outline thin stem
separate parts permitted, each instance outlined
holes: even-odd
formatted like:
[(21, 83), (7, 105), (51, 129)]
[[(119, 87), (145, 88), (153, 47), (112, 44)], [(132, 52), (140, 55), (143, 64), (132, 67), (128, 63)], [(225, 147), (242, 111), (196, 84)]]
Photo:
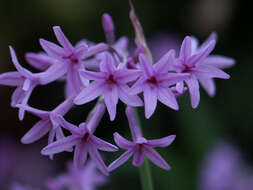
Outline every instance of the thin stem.
[[(143, 164), (139, 169), (140, 177), (142, 186), (142, 190), (153, 190), (153, 186), (151, 172), (149, 164), (149, 161), (146, 159), (145, 159)], [(139, 115), (137, 110), (135, 110), (136, 114), (136, 118), (139, 125), (140, 129), (142, 129)]]

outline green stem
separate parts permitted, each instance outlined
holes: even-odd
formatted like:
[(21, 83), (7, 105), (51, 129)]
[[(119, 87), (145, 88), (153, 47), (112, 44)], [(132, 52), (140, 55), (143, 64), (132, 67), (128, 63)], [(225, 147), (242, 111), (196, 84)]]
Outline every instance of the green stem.
[[(149, 164), (149, 161), (146, 159), (145, 159), (143, 164), (139, 169), (140, 178), (141, 180), (142, 190), (153, 190), (153, 186), (151, 172)], [(136, 118), (139, 125), (140, 129), (142, 129), (141, 124), (140, 118), (138, 113), (137, 109), (135, 110), (136, 114)]]

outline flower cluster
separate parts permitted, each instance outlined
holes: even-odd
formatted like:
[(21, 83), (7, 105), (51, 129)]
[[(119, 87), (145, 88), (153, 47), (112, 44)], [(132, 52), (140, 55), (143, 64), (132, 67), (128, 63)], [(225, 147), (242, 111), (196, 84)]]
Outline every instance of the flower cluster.
[[(194, 109), (198, 106), (200, 99), (199, 82), (211, 97), (215, 94), (214, 78), (228, 79), (230, 77), (222, 69), (234, 65), (234, 60), (225, 56), (210, 55), (214, 48), (217, 40), (215, 32), (200, 46), (195, 38), (188, 36), (184, 38), (178, 57), (172, 48), (155, 63), (153, 63), (151, 54), (147, 46), (142, 29), (133, 9), (130, 16), (136, 33), (136, 49), (132, 55), (128, 49), (128, 39), (124, 36), (115, 42), (114, 27), (112, 19), (107, 13), (102, 16), (102, 24), (106, 38), (106, 42), (97, 44), (83, 39), (75, 45), (71, 44), (59, 26), (52, 27), (59, 45), (40, 38), (40, 44), (44, 53), (27, 53), (25, 57), (29, 64), (41, 72), (32, 73), (20, 64), (13, 48), (10, 47), (12, 61), (17, 71), (0, 74), (0, 84), (10, 86), (16, 86), (11, 101), (11, 106), (19, 109), (19, 120), (23, 119), (27, 111), (41, 119), (27, 132), (21, 140), (22, 143), (28, 144), (37, 141), (48, 133), (48, 145), (42, 149), (41, 153), (48, 156), (52, 159), (53, 155), (65, 151), (74, 152), (74, 167), (79, 168), (84, 166), (88, 153), (98, 169), (105, 175), (125, 162), (133, 154), (133, 165), (138, 166), (142, 165), (145, 157), (149, 158), (156, 165), (166, 170), (171, 168), (162, 157), (155, 151), (153, 147), (167, 147), (175, 140), (175, 134), (160, 139), (148, 140), (143, 137), (136, 119), (134, 107), (145, 107), (145, 116), (148, 120), (155, 112), (158, 100), (163, 104), (174, 110), (179, 110), (177, 98), (189, 91), (192, 106)], [(104, 162), (98, 150), (113, 152), (118, 150), (117, 147), (95, 136), (94, 133), (107, 109), (111, 121), (115, 120), (119, 99), (126, 105), (126, 115), (128, 119), (133, 142), (128, 141), (117, 133), (114, 134), (114, 139), (117, 145), (127, 151), (107, 167)], [(34, 108), (29, 105), (29, 99), (34, 89), (39, 85), (46, 85), (55, 81), (65, 81), (65, 101), (51, 111), (47, 111)], [(75, 105), (82, 105), (97, 99), (97, 103), (88, 116), (86, 121), (76, 126), (65, 120), (64, 115)], [(65, 137), (63, 130), (69, 131), (71, 135)]]

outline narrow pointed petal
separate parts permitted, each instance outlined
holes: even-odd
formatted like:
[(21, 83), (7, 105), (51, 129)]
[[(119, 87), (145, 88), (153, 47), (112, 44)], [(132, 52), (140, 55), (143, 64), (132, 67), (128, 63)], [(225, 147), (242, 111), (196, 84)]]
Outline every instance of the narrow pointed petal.
[(54, 113), (62, 115), (65, 115), (72, 107), (74, 105), (73, 100), (74, 98), (72, 97), (70, 97), (65, 100), (65, 101), (60, 104), (54, 109)]
[(191, 38), (192, 37), (186, 36), (183, 41), (182, 44), (179, 55), (180, 55), (180, 58), (185, 60), (187, 59), (191, 56), (192, 52), (191, 47), (192, 49)]
[(105, 91), (106, 87), (105, 83), (103, 82), (99, 82), (95, 81), (91, 83), (90, 86), (82, 90), (77, 96), (74, 100), (74, 103), (78, 105), (84, 104), (95, 99)]
[(83, 59), (87, 58), (91, 56), (93, 56), (97, 54), (105, 51), (108, 50), (109, 47), (107, 47), (109, 46), (103, 43), (97, 43), (99, 44), (89, 47), (88, 51), (86, 52), (83, 58)]
[(66, 137), (62, 139), (50, 144), (44, 148), (42, 149), (41, 154), (43, 155), (47, 155), (59, 153), (67, 150), (71, 148), (75, 145), (80, 142), (80, 138), (78, 136), (74, 136), (72, 135), (67, 137)]
[(159, 101), (160, 101), (167, 106), (175, 110), (178, 110), (179, 108), (176, 98), (172, 91), (168, 88), (162, 88), (162, 87), (158, 89), (158, 97)]
[(60, 27), (58, 26), (54, 26), (53, 29), (56, 37), (58, 41), (66, 50), (71, 51), (74, 49), (72, 45), (64, 34)]
[(176, 136), (177, 135), (169, 135), (171, 136), (164, 137), (159, 139), (149, 140), (148, 141), (146, 144), (150, 145), (152, 147), (158, 147), (156, 146), (161, 147), (166, 147), (168, 146), (175, 140)]
[(109, 44), (113, 44), (115, 41), (114, 26), (113, 20), (112, 19), (110, 15), (106, 13), (104, 15), (103, 13), (102, 20), (102, 24), (106, 38), (106, 39)]
[(197, 79), (199, 80), (199, 81), (202, 87), (203, 87), (210, 97), (213, 97), (215, 95), (216, 91), (216, 89), (214, 79), (211, 78), (201, 77)]
[(144, 54), (140, 54), (139, 56), (140, 66), (145, 76), (149, 78), (150, 77), (152, 76), (154, 72), (153, 69), (152, 65), (145, 55)]
[(133, 95), (138, 94), (143, 91), (143, 88), (145, 80), (142, 76), (140, 79), (139, 78), (137, 82), (135, 82), (135, 84), (130, 88), (129, 93), (131, 95)]
[(49, 132), (51, 125), (50, 127), (50, 122), (47, 120), (41, 120), (35, 124), (22, 138), (21, 141), (23, 144), (29, 144), (34, 142), (38, 140), (48, 133), (48, 130)]
[(116, 132), (115, 134), (114, 132), (114, 140), (117, 145), (121, 148), (126, 149), (132, 148), (132, 147), (136, 144), (132, 142), (127, 140), (127, 139), (124, 138)]
[(57, 60), (51, 57), (44, 53), (26, 53), (25, 56), (26, 60), (28, 63), (28, 64), (37, 69), (43, 71), (47, 69), (52, 65), (53, 65), (53, 64), (58, 62)]
[(68, 65), (67, 72), (67, 87), (69, 88), (69, 92), (67, 97), (74, 96), (76, 96), (81, 90), (82, 88), (83, 90), (83, 85), (80, 78), (79, 73), (79, 68), (75, 67), (71, 65)]
[[(54, 142), (56, 131), (51, 129), (49, 132), (48, 137), (48, 145)], [(54, 157), (54, 154), (50, 154), (49, 157), (52, 161)]]
[(18, 104), (20, 104), (24, 98), (26, 94), (26, 93), (22, 88), (22, 86), (20, 86), (16, 88), (12, 95), (11, 100), (11, 106), (14, 107)]
[(142, 134), (139, 126), (137, 120), (136, 112), (135, 111), (132, 107), (128, 106), (127, 107), (125, 112), (128, 120), (128, 121), (131, 132), (132, 137), (134, 141), (135, 141), (140, 138), (142, 138)]
[(135, 70), (121, 69), (123, 70), (117, 71), (115, 73), (115, 80), (117, 80), (117, 82), (123, 84), (133, 81), (139, 77), (141, 73), (141, 71), (139, 70)]
[(196, 66), (198, 67), (194, 69), (194, 73), (196, 73), (196, 75), (200, 75), (203, 76), (203, 75), (207, 77), (214, 78), (229, 79), (230, 77), (229, 75), (220, 69), (212, 66), (206, 65), (198, 65), (200, 66)]
[(40, 84), (44, 85), (52, 82), (56, 80), (61, 78), (67, 71), (67, 68), (65, 64), (63, 63), (57, 62), (59, 63), (56, 63), (51, 66), (45, 71), (40, 73), (35, 74), (33, 75), (38, 76), (39, 80), (40, 80)]
[(128, 94), (130, 90), (130, 88), (126, 85), (119, 85), (118, 88), (119, 86), (118, 92), (120, 100), (124, 102), (126, 105), (133, 106), (143, 106), (143, 103), (141, 99), (136, 95), (130, 95)]
[(210, 55), (212, 56), (208, 56), (203, 62), (203, 65), (210, 65), (215, 67), (218, 68), (222, 69), (229, 68), (235, 65), (235, 60), (232, 58), (219, 55)]
[(81, 134), (79, 128), (76, 126), (66, 121), (63, 117), (64, 116), (58, 115), (57, 120), (57, 121), (59, 124), (60, 125), (64, 128), (69, 131), (73, 134)]
[(143, 91), (144, 89), (144, 95), (145, 111), (145, 116), (147, 119), (151, 117), (151, 116), (154, 112), (156, 108), (157, 104), (157, 89), (155, 88), (152, 89), (150, 86), (146, 85), (145, 84)]
[(122, 154), (119, 158), (114, 161), (109, 165), (108, 170), (111, 171), (117, 168), (126, 162), (130, 157), (133, 153), (134, 152), (130, 149), (131, 150), (128, 150)]
[(105, 80), (106, 76), (106, 74), (101, 72), (95, 72), (83, 70), (81, 70), (79, 71), (80, 75), (81, 75), (85, 78), (91, 80)]
[(118, 95), (117, 88), (113, 86), (111, 90), (112, 91), (108, 91), (104, 94), (104, 98), (105, 102), (110, 118), (111, 122), (112, 121), (115, 119), (117, 106), (119, 96), (118, 98)]
[(105, 151), (114, 152), (118, 150), (118, 148), (116, 146), (109, 143), (101, 139), (96, 137), (97, 136), (91, 135), (90, 137), (93, 143), (97, 148), (97, 149)]
[(114, 73), (116, 69), (115, 64), (113, 58), (109, 53), (105, 53), (102, 61), (100, 65), (100, 71), (105, 72), (111, 74), (113, 74)]
[(144, 150), (145, 149), (146, 156), (155, 164), (161, 168), (166, 170), (170, 170), (171, 168), (167, 163), (155, 150), (151, 148), (146, 148), (145, 146)]
[(24, 83), (23, 84), (23, 89), (24, 91), (28, 91), (29, 87), (30, 89), (31, 84), (31, 80), (29, 79), (25, 79)]
[(17, 105), (16, 106), (16, 107), (21, 108), (22, 108), (27, 111), (38, 117), (42, 118), (42, 119), (47, 117), (48, 115), (49, 117), (49, 112), (47, 111), (42, 110), (30, 107), (31, 106), (19, 104)]
[(79, 46), (75, 47), (75, 54), (77, 58), (81, 60), (82, 58), (83, 60), (83, 56), (84, 58), (86, 53), (87, 53), (88, 49), (88, 45), (85, 43), (80, 44)]
[(109, 174), (108, 170), (101, 157), (99, 153), (96, 148), (91, 145), (90, 147), (89, 145), (89, 153), (91, 158), (95, 163), (96, 165), (101, 171), (104, 175), (109, 175)]
[(199, 103), (200, 99), (199, 84), (196, 78), (195, 77), (191, 77), (190, 79), (185, 80), (186, 83), (188, 87), (190, 95), (191, 100), (191, 104), (193, 108), (197, 108), (197, 107)]
[(216, 44), (218, 37), (216, 32), (212, 32), (207, 39), (199, 48), (199, 50), (200, 50), (204, 48), (212, 41), (214, 41)]
[(206, 46), (199, 50), (198, 50), (196, 54), (192, 56), (191, 57), (189, 60), (188, 65), (191, 66), (201, 63), (213, 50), (215, 46), (215, 41), (213, 40), (209, 42)]
[(154, 66), (154, 69), (157, 73), (168, 72), (169, 70), (172, 66), (174, 62), (175, 56), (175, 51), (173, 50), (168, 51)]
[(133, 159), (132, 163), (133, 165), (138, 167), (142, 165), (144, 161), (145, 157), (145, 155), (142, 148), (141, 147), (137, 147), (134, 151), (133, 155)]
[(6, 73), (0, 74), (0, 85), (15, 86), (19, 86), (19, 85), (23, 84), (24, 80), (24, 79), (20, 73), (18, 72), (8, 72)]
[(74, 154), (74, 158), (73, 162), (75, 167), (79, 169), (83, 168), (85, 161), (86, 163), (87, 157), (87, 150), (88, 152), (87, 146), (86, 144), (81, 142), (81, 143), (78, 144), (75, 148)]
[(43, 39), (40, 39), (40, 44), (45, 52), (50, 56), (54, 57), (55, 58), (61, 58), (63, 57), (65, 53), (64, 49), (53, 43)]
[(15, 67), (21, 75), (22, 75), (28, 78), (31, 78), (32, 74), (31, 72), (21, 66), (18, 61), (16, 54), (13, 48), (11, 47), (13, 46), (9, 46), (11, 57), (13, 63)]

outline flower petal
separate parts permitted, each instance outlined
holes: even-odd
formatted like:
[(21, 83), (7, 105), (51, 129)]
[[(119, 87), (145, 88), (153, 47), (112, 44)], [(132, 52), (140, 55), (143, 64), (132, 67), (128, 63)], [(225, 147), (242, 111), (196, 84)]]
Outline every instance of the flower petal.
[(223, 69), (233, 67), (231, 66), (235, 65), (235, 60), (232, 58), (219, 55), (211, 55), (207, 57), (207, 58), (201, 63), (205, 65), (210, 65), (215, 67), (218, 68)]
[(72, 45), (64, 34), (60, 27), (58, 26), (54, 26), (53, 29), (56, 37), (58, 41), (66, 50), (71, 51), (74, 49)]
[(156, 88), (152, 88), (148, 85), (146, 85), (142, 88), (144, 88), (144, 95), (145, 111), (145, 116), (147, 119), (151, 117), (151, 116), (154, 112), (156, 108), (157, 104), (157, 90)]
[(111, 122), (112, 121), (114, 120), (116, 115), (116, 110), (119, 96), (118, 98), (118, 95), (117, 88), (114, 86), (112, 86), (111, 91), (107, 90), (104, 95), (104, 98), (105, 102), (110, 118)]
[(23, 84), (24, 80), (24, 79), (20, 73), (18, 72), (8, 72), (6, 73), (0, 74), (0, 83), (1, 85), (14, 86), (18, 86)]
[(133, 81), (137, 78), (138, 78), (141, 73), (141, 71), (139, 70), (134, 70), (124, 69), (120, 69), (122, 70), (118, 70), (116, 71), (114, 77), (115, 75), (115, 81), (116, 79), (117, 83), (123, 84)]
[(157, 72), (155, 73), (161, 73), (168, 72), (171, 67), (172, 66), (174, 62), (175, 52), (174, 50), (172, 50), (168, 51), (154, 66), (154, 70)]
[(109, 53), (104, 53), (104, 56), (100, 65), (100, 70), (101, 72), (105, 72), (109, 74), (113, 74), (114, 73), (116, 69), (113, 58)]
[(197, 68), (194, 69), (194, 74), (199, 78), (198, 76), (202, 76), (211, 78), (215, 78), (228, 79), (231, 77), (226, 73), (220, 69), (212, 66), (206, 65), (198, 65)]
[(192, 48), (191, 50), (192, 46), (192, 43), (191, 45), (192, 40), (191, 37), (187, 36), (186, 36), (183, 41), (181, 47), (179, 55), (180, 60), (181, 59), (186, 60), (190, 57), (192, 53)]
[(147, 141), (149, 142), (145, 143), (153, 147), (158, 147), (156, 146), (161, 147), (166, 147), (170, 145), (175, 139), (176, 137), (176, 135), (172, 135), (158, 139), (150, 140)]
[(80, 142), (80, 138), (78, 136), (74, 136), (73, 135), (66, 137), (53, 143), (49, 144), (49, 145), (42, 149), (41, 154), (44, 155), (48, 155), (62, 152), (67, 150), (68, 149), (72, 148), (72, 147)]
[(96, 165), (104, 175), (109, 175), (109, 174), (108, 170), (103, 161), (99, 153), (96, 148), (91, 145), (90, 147), (89, 145), (89, 153), (91, 158), (95, 163)]
[(124, 102), (126, 104), (130, 106), (143, 106), (143, 103), (141, 99), (136, 95), (130, 95), (128, 94), (130, 90), (130, 88), (126, 85), (118, 85), (118, 92), (120, 100)]
[(127, 140), (127, 139), (124, 138), (116, 132), (114, 134), (114, 140), (117, 145), (121, 148), (126, 149), (132, 148), (132, 147), (136, 144), (132, 142)]
[(97, 136), (91, 135), (90, 136), (90, 137), (95, 147), (96, 145), (97, 149), (105, 151), (114, 152), (118, 150), (118, 148), (116, 146), (109, 143), (101, 139), (96, 137)]
[(132, 163), (133, 165), (138, 167), (142, 165), (144, 161), (145, 157), (145, 155), (143, 151), (143, 148), (139, 146), (135, 147), (133, 155), (133, 159)]
[(81, 135), (80, 130), (78, 127), (66, 121), (63, 117), (64, 116), (58, 115), (57, 120), (57, 121), (59, 124), (60, 125), (64, 128), (69, 131), (73, 134), (79, 135), (77, 134)]
[(39, 70), (42, 70), (43, 71), (47, 69), (52, 65), (53, 65), (53, 64), (58, 62), (57, 60), (51, 57), (44, 53), (26, 53), (25, 56), (26, 60), (28, 63), (30, 65), (35, 68)]
[(75, 167), (79, 169), (83, 168), (83, 166), (87, 159), (87, 154), (88, 148), (86, 143), (80, 142), (82, 143), (77, 144), (75, 148), (74, 154), (74, 158), (73, 162)]
[(22, 138), (21, 141), (23, 144), (29, 144), (34, 142), (38, 140), (48, 133), (51, 127), (50, 122), (47, 120), (41, 120), (35, 124)]
[(57, 45), (53, 43), (43, 39), (40, 39), (40, 44), (45, 52), (50, 56), (54, 58), (59, 58), (61, 59), (65, 54), (65, 53), (64, 49)]
[(108, 50), (108, 45), (107, 45), (103, 43), (99, 43), (95, 45), (90, 47), (89, 48), (88, 50), (83, 57), (83, 59), (85, 59), (91, 56), (93, 56), (101, 52), (103, 52), (107, 50)]
[(154, 149), (150, 148), (144, 147), (146, 155), (152, 162), (161, 168), (166, 170), (170, 170), (171, 168), (167, 163)]
[(49, 116), (49, 112), (47, 111), (41, 110), (31, 107), (27, 105), (17, 104), (16, 107), (21, 108), (22, 108), (27, 111), (31, 113), (36, 116), (41, 118), (44, 119), (48, 116)]
[(106, 87), (105, 83), (103, 82), (93, 81), (88, 87), (83, 89), (77, 96), (74, 100), (74, 103), (78, 105), (84, 104), (88, 102), (93, 100), (103, 93), (105, 91)]
[(177, 101), (173, 92), (168, 88), (165, 88), (161, 87), (159, 88), (158, 89), (158, 97), (159, 101), (160, 101), (167, 106), (175, 110), (178, 110), (179, 108)]
[(79, 71), (80, 75), (81, 75), (85, 78), (91, 80), (105, 80), (106, 76), (106, 74), (101, 72), (95, 72), (83, 70), (81, 70)]
[(194, 76), (190, 78), (185, 80), (186, 83), (188, 87), (191, 99), (191, 103), (193, 108), (196, 108), (198, 106), (200, 99), (199, 84), (196, 78)]
[(142, 70), (144, 75), (149, 78), (150, 77), (153, 75), (154, 71), (152, 64), (150, 62), (144, 54), (140, 54), (139, 57), (140, 66)]
[(132, 154), (134, 152), (130, 149), (131, 150), (128, 150), (122, 154), (119, 158), (114, 161), (109, 165), (108, 170), (111, 171), (117, 168), (127, 161)]
[(215, 95), (216, 91), (216, 89), (214, 79), (205, 77), (199, 77), (198, 79), (201, 85), (205, 90), (208, 94), (209, 96), (213, 97)]

